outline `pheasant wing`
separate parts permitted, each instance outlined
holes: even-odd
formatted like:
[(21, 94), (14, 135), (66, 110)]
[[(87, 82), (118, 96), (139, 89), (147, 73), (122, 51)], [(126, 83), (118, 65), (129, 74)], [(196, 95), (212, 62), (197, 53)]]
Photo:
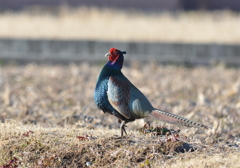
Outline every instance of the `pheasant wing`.
[(108, 83), (108, 89), (107, 94), (108, 96), (108, 100), (115, 110), (116, 110), (122, 115), (126, 118), (129, 119), (131, 116), (129, 107), (130, 99), (130, 83), (127, 82), (127, 81), (119, 79), (116, 77), (110, 76)]

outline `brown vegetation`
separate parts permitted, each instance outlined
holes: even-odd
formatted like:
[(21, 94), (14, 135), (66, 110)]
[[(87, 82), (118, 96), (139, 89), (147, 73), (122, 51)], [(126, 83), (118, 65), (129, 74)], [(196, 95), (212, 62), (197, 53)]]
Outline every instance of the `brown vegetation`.
[[(34, 64), (20, 65), (5, 65), (0, 67), (0, 121), (0, 167), (14, 166), (25, 167), (87, 167), (88, 164), (92, 167), (159, 167), (159, 164), (163, 167), (238, 167), (240, 154), (239, 150), (240, 140), (239, 122), (240, 116), (240, 68), (227, 68), (223, 66), (213, 67), (197, 67), (189, 68), (169, 65), (165, 66), (149, 62), (150, 63), (131, 63), (123, 70), (127, 77), (141, 90), (146, 94), (154, 106), (212, 127), (213, 129), (207, 130), (183, 127), (178, 135), (160, 135), (155, 133), (153, 128), (146, 128), (142, 131), (136, 131), (143, 127), (144, 122), (140, 120), (128, 124), (127, 129), (129, 133), (123, 140), (119, 139), (120, 132), (118, 128), (119, 124), (115, 117), (105, 114), (97, 109), (93, 101), (93, 92), (98, 74), (102, 66), (91, 65), (87, 63), (66, 65), (38, 65)], [(164, 123), (153, 120), (151, 124), (155, 127)], [(177, 126), (167, 124), (167, 128), (177, 129)]]
[(90, 8), (84, 8), (84, 7), (73, 10), (64, 7), (57, 11), (50, 11), (35, 9), (12, 13), (8, 12), (0, 14), (0, 37), (23, 38), (39, 38), (62, 39), (76, 39), (122, 41), (145, 41), (188, 42), (197, 42), (204, 43), (208, 42), (221, 43), (240, 43), (240, 14), (228, 11), (202, 12), (183, 12), (179, 11), (174, 13), (162, 12), (147, 12), (128, 10), (121, 10)]

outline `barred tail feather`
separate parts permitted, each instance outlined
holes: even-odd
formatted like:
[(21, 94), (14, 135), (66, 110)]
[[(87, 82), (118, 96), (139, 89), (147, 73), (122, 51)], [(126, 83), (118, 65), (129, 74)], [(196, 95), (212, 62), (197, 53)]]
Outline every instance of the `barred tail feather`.
[(149, 114), (159, 120), (161, 120), (161, 121), (173, 124), (181, 125), (189, 127), (202, 127), (206, 129), (209, 129), (209, 127), (198, 123), (196, 123), (192, 121), (182, 117), (172, 114), (168, 112), (163, 111), (158, 109), (156, 109), (154, 110)]

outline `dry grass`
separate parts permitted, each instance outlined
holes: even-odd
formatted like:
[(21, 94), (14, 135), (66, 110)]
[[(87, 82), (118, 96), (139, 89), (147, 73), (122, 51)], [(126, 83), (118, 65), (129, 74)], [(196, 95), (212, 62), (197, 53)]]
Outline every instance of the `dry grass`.
[[(90, 130), (86, 128), (64, 127), (66, 128), (58, 127), (50, 128), (31, 125), (25, 125), (12, 121), (8, 121), (0, 126), (2, 130), (0, 134), (1, 139), (0, 150), (0, 165), (5, 164), (13, 158), (17, 158), (17, 161), (13, 163), (21, 167), (87, 167), (87, 162), (91, 163), (93, 167), (160, 167), (177, 167), (181, 168), (188, 167), (228, 167), (235, 168), (239, 167), (239, 158), (240, 156), (239, 147), (229, 145), (229, 142), (235, 142), (232, 140), (228, 140), (221, 142), (212, 137), (210, 142), (195, 140), (187, 140), (186, 142), (194, 146), (195, 151), (182, 153), (179, 150), (179, 146), (181, 147), (182, 143), (181, 141), (173, 142), (162, 142), (158, 140), (162, 137), (145, 136), (137, 132), (130, 132), (130, 135), (122, 141), (115, 136), (117, 130), (100, 129)], [(84, 140), (79, 140), (78, 136), (83, 136), (85, 134), (94, 135)], [(29, 130), (33, 131), (27, 135), (26, 134)], [(211, 140), (217, 140), (214, 142)]]
[(184, 42), (198, 42), (203, 43), (207, 42), (226, 43), (240, 43), (240, 14), (228, 11), (204, 12), (181, 12), (169, 13), (165, 12), (161, 13), (159, 12), (125, 11), (109, 9), (85, 8), (84, 7), (73, 10), (63, 7), (57, 12), (42, 11), (38, 9), (34, 10), (29, 10), (13, 13), (9, 12), (0, 14), (0, 37), (38, 38), (69, 39), (84, 39), (122, 41), (162, 41), (171, 42), (175, 41)]
[[(180, 137), (189, 137), (181, 140), (194, 147), (195, 152), (179, 153), (177, 148), (183, 145), (181, 141), (169, 143), (165, 142), (165, 136), (150, 136), (137, 132), (136, 129), (142, 127), (144, 122), (140, 120), (128, 124), (129, 135), (122, 141), (114, 137), (120, 134), (116, 117), (104, 114), (95, 107), (93, 100), (93, 92), (98, 74), (102, 66), (90, 65), (86, 62), (78, 65), (74, 64), (68, 65), (39, 65), (33, 64), (21, 65), (7, 65), (0, 67), (0, 118), (1, 122), (0, 127), (0, 166), (15, 158), (19, 159), (15, 163), (22, 167), (77, 167), (81, 166), (86, 167), (86, 162), (92, 162), (94, 167), (104, 166), (109, 167), (159, 167), (159, 165), (166, 167), (204, 167), (238, 167), (239, 163), (240, 128), (240, 72), (240, 68), (208, 67), (197, 67), (189, 68), (173, 66), (164, 66), (153, 63), (132, 63), (123, 70), (127, 77), (141, 90), (145, 93), (155, 107), (184, 116), (188, 118), (206, 125), (213, 126), (212, 130), (208, 130), (181, 127)], [(87, 136), (91, 136), (84, 140), (76, 136)], [(161, 122), (151, 121), (153, 125), (157, 126)], [(170, 127), (176, 128), (176, 126), (168, 125)]]

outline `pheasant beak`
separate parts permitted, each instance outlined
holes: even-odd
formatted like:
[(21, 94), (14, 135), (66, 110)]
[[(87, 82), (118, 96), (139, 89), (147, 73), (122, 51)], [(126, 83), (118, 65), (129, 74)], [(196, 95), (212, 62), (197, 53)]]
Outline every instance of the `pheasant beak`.
[(107, 57), (111, 55), (111, 53), (109, 52), (107, 53), (106, 53), (105, 57)]

